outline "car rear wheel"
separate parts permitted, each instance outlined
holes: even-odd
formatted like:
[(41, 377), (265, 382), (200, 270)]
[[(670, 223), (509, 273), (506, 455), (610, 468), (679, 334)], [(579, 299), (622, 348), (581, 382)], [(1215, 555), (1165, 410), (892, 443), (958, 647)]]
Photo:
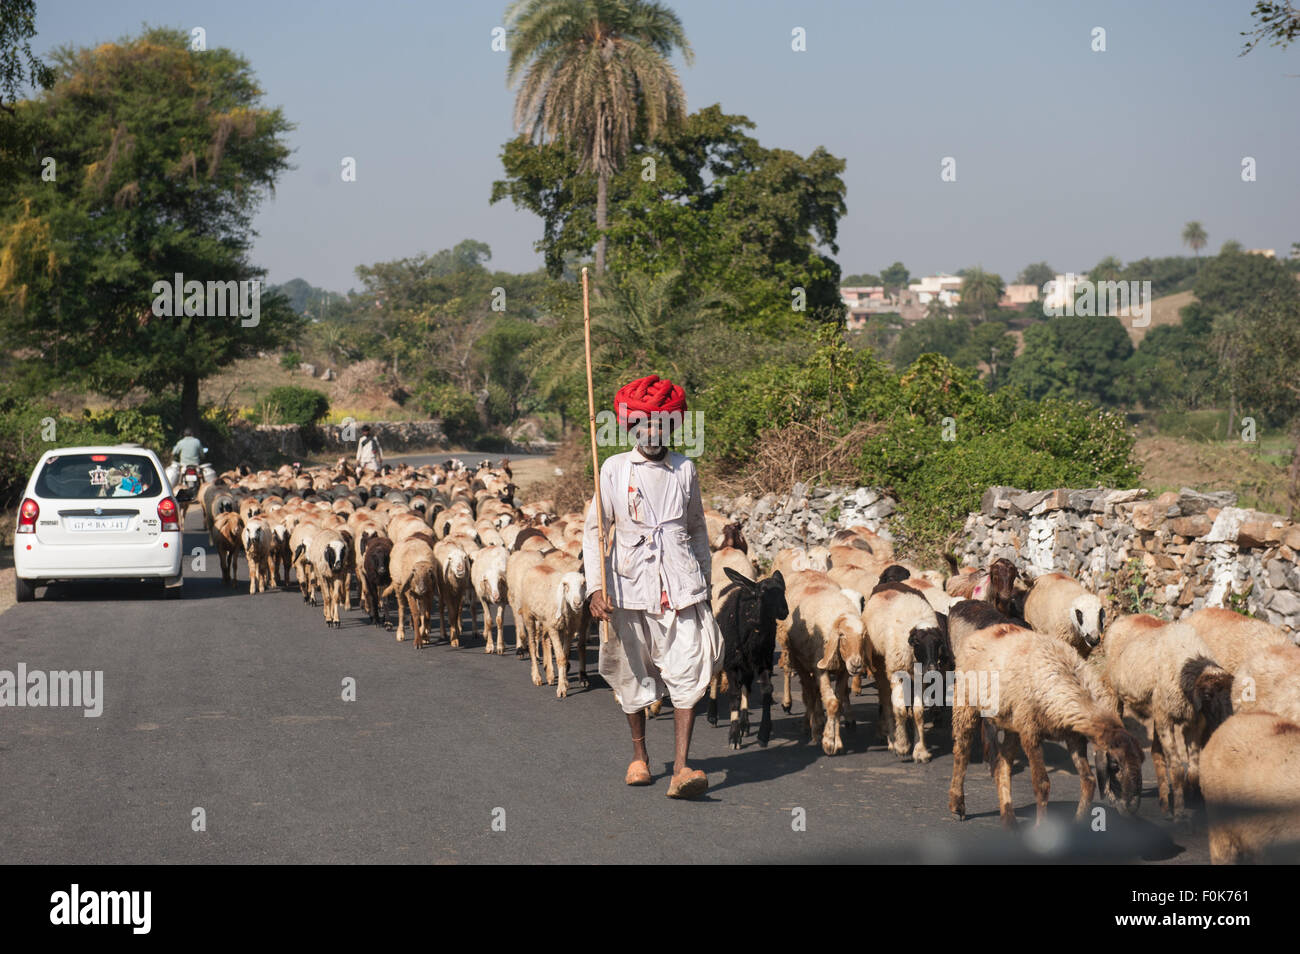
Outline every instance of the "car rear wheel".
[(29, 602), (35, 600), (36, 581), (24, 579), (15, 575), (16, 598), (17, 602)]

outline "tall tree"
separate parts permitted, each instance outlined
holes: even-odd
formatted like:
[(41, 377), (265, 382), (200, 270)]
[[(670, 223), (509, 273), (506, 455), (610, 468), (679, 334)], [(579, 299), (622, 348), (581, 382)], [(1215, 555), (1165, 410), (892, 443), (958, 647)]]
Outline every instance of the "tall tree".
[(989, 312), (996, 310), (997, 306), (1005, 291), (1005, 285), (1000, 275), (976, 267), (965, 270), (961, 287), (961, 296), (960, 307), (963, 313), (970, 315), (980, 322), (987, 320)]
[(1199, 267), (1199, 252), (1207, 243), (1209, 237), (1199, 221), (1191, 221), (1186, 224), (1182, 234), (1183, 243), (1191, 247), (1197, 258)]
[(11, 347), (27, 349), (29, 366), (44, 376), (70, 380), (116, 397), (138, 387), (155, 392), (180, 387), (184, 422), (198, 425), (198, 382), (235, 359), (281, 343), (300, 321), (281, 299), (262, 297), (257, 324), (246, 325), (242, 316), (216, 316), (211, 290), (192, 309), (190, 289), (184, 289), (185, 315), (157, 311), (156, 283), (180, 273), (186, 283), (233, 283), (255, 279), (263, 272), (248, 261), (254, 213), (288, 163), (289, 149), (281, 138), (291, 127), (279, 110), (261, 105), (262, 92), (246, 60), (226, 48), (191, 52), (187, 33), (177, 30), (149, 29), (140, 36), (85, 49), (63, 48), (54, 54), (55, 81), (49, 90), (24, 106), (39, 127), (38, 155), (54, 159), (55, 181), (46, 181), (36, 165), (19, 181), (0, 184), (0, 263), (0, 332)]
[(1041, 291), (1044, 285), (1055, 278), (1056, 272), (1046, 261), (1028, 265), (1018, 274), (1017, 283), (1033, 285)]
[(579, 158), (579, 170), (597, 175), (596, 227), (599, 231), (595, 263), (597, 275), (604, 272), (609, 182), (630, 150), (638, 129), (643, 128), (648, 139), (656, 138), (661, 129), (674, 127), (685, 114), (685, 94), (668, 57), (678, 48), (689, 66), (694, 56), (677, 15), (659, 4), (642, 0), (516, 0), (507, 11), (510, 55), (506, 82), (519, 85), (514, 114), (515, 125), (527, 138), (562, 143)]

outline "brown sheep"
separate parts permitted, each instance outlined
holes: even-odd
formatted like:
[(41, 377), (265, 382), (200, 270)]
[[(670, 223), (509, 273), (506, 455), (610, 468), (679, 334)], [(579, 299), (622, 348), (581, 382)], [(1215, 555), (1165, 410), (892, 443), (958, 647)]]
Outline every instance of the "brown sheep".
[(469, 556), (460, 544), (452, 540), (442, 539), (435, 544), (434, 552), (437, 569), (436, 577), (438, 590), (441, 633), (449, 637), (452, 647), (460, 647), (463, 608), (466, 598), (473, 599), (472, 583), (470, 578), (471, 564)]
[(237, 562), (241, 547), (241, 535), (244, 521), (237, 512), (225, 512), (217, 515), (213, 525), (213, 535), (221, 568), (223, 584), (233, 587), (237, 582)]
[(1256, 652), (1269, 646), (1290, 644), (1288, 637), (1279, 629), (1261, 620), (1250, 618), (1226, 609), (1205, 608), (1183, 617), (1180, 621), (1192, 626), (1208, 646), (1214, 659), (1225, 669), (1234, 674), (1246, 660)]
[(1146, 722), (1152, 742), (1152, 759), (1156, 772), (1161, 809), (1179, 821), (1184, 820), (1186, 796), (1198, 785), (1200, 751), (1211, 733), (1231, 714), (1231, 675), (1215, 663), (1208, 647), (1192, 627), (1182, 623), (1166, 623), (1146, 614), (1123, 617), (1113, 622), (1107, 631), (1106, 680), (1113, 686), (1121, 705)]
[(1203, 752), (1201, 784), (1207, 807), (1210, 855), (1212, 864), (1231, 864), (1247, 862), (1295, 861), (1300, 838), (1300, 725), (1271, 712), (1256, 711), (1235, 714), (1212, 735)]
[(1096, 787), (1086, 754), (1089, 739), (1097, 748), (1098, 762), (1105, 765), (1103, 788), (1122, 814), (1134, 814), (1140, 804), (1142, 751), (1135, 739), (1125, 730), (1118, 714), (1096, 701), (1079, 675), (1080, 656), (1061, 641), (1020, 626), (985, 603), (967, 599), (953, 605), (947, 625), (955, 660), (953, 723), (954, 754), (948, 806), (956, 819), (966, 819), (964, 784), (972, 739), (982, 716), (1004, 735), (992, 748), (991, 768), (997, 783), (1000, 815), (1005, 828), (1016, 825), (1011, 789), (1011, 768), (1018, 744), (1023, 750), (1030, 766), (1039, 824), (1046, 815), (1050, 784), (1040, 745), (1045, 739), (1064, 742), (1079, 774), (1081, 791), (1075, 818), (1085, 818)]
[(988, 572), (982, 573), (968, 568), (957, 571), (955, 561), (949, 556), (945, 556), (955, 574), (944, 585), (949, 595), (963, 599), (983, 600), (993, 606), (1000, 614), (1016, 618), (1024, 597), (1025, 588), (1014, 563), (1004, 558), (996, 559), (989, 567)]
[(1061, 573), (1047, 573), (1036, 578), (1030, 587), (1024, 602), (1024, 618), (1029, 627), (1036, 631), (1057, 637), (1070, 645), (1085, 659), (1100, 644), (1105, 627), (1105, 611), (1099, 598), (1071, 577)]
[(398, 613), (397, 642), (405, 639), (403, 612), (405, 604), (412, 618), (415, 645), (418, 650), (428, 641), (428, 627), (431, 616), (433, 595), (437, 587), (438, 569), (434, 549), (423, 539), (413, 536), (393, 546), (389, 560), (389, 575), (392, 582), (380, 597), (390, 592), (395, 595)]
[(1234, 679), (1232, 698), (1234, 712), (1257, 711), (1268, 711), (1300, 725), (1300, 647), (1288, 644), (1270, 646), (1250, 656), (1239, 668)]
[(852, 727), (848, 690), (849, 677), (863, 673), (865, 636), (859, 608), (824, 574), (818, 574), (826, 582), (808, 582), (793, 592), (789, 581), (786, 589), (790, 615), (777, 624), (778, 643), (786, 650), (787, 671), (796, 672), (800, 679), (805, 712), (805, 724), (812, 742), (820, 735), (823, 751), (830, 756), (844, 751), (840, 733), (840, 715), (844, 715), (846, 727)]

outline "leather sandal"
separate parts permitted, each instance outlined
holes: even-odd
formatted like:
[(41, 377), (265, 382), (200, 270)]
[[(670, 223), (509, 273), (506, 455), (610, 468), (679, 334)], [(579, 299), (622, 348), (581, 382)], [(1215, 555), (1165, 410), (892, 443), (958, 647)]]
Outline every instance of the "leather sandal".
[(673, 776), (666, 795), (671, 798), (688, 799), (699, 797), (709, 788), (706, 774), (701, 770), (688, 770)]
[(651, 784), (652, 779), (647, 762), (640, 760), (633, 760), (628, 767), (625, 779), (626, 784), (630, 786), (643, 786)]

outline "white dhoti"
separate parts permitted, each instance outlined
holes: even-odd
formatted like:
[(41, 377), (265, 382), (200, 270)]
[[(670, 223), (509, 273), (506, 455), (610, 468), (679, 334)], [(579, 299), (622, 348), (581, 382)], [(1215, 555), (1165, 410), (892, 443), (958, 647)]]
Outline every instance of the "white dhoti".
[(692, 708), (705, 694), (712, 678), (722, 664), (724, 649), (723, 638), (706, 599), (676, 612), (670, 608), (657, 612), (612, 608), (612, 639), (600, 643), (598, 671), (613, 689), (617, 700), (625, 713), (635, 713), (668, 694), (675, 708)]

